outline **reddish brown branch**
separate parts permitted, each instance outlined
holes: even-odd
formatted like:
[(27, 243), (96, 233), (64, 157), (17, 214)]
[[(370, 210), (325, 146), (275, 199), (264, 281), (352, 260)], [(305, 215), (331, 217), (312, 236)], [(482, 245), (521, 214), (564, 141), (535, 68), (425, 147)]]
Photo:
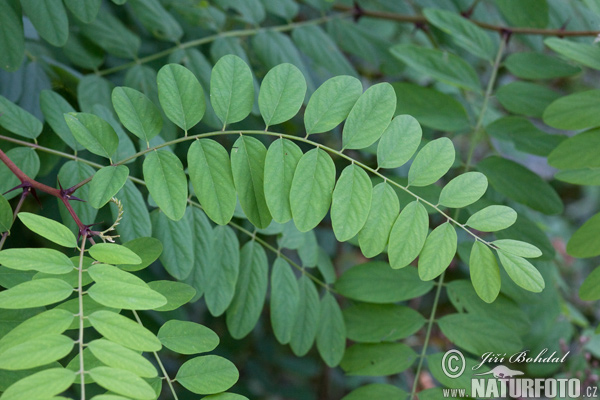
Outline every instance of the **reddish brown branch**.
[[(551, 36), (566, 37), (589, 36), (596, 36), (600, 35), (600, 31), (596, 30), (576, 31), (567, 31), (563, 29), (544, 29), (524, 27), (510, 27), (490, 24), (481, 21), (471, 20), (475, 24), (485, 29), (502, 33), (507, 31), (516, 34)], [(399, 14), (387, 12), (368, 10), (360, 8), (358, 12), (356, 8), (339, 4), (335, 4), (333, 8), (340, 11), (349, 12), (353, 12), (355, 18), (360, 17), (369, 17), (400, 22), (406, 22), (416, 24), (427, 24), (428, 22), (424, 16), (418, 15), (413, 15)]]
[(0, 159), (22, 183), (14, 189), (23, 188), (24, 193), (19, 204), (19, 208), (26, 195), (31, 191), (34, 195), (36, 189), (43, 192), (60, 199), (63, 204), (77, 225), (79, 230), (79, 234), (87, 236), (92, 241), (91, 236), (98, 234), (90, 229), (91, 225), (85, 225), (77, 215), (69, 202), (71, 200), (80, 200), (71, 195), (72, 193), (91, 180), (91, 177), (68, 189), (56, 189), (32, 179), (26, 174), (0, 149)]

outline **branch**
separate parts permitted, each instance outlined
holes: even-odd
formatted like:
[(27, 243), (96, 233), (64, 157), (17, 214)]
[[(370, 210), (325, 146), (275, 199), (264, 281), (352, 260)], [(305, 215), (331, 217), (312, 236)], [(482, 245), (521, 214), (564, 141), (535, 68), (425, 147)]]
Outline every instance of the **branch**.
[(56, 189), (35, 180), (31, 178), (26, 174), (0, 149), (0, 159), (19, 180), (22, 183), (13, 189), (21, 188), (25, 191), (32, 191), (35, 196), (35, 189), (60, 199), (73, 219), (76, 223), (79, 229), (79, 235), (87, 237), (93, 244), (93, 240), (91, 237), (99, 233), (90, 229), (91, 225), (85, 225), (77, 215), (69, 202), (71, 200), (80, 200), (72, 196), (72, 193), (91, 179), (89, 178), (71, 188), (65, 189)]
[[(544, 29), (524, 27), (510, 27), (491, 24), (475, 20), (469, 20), (481, 28), (501, 33), (508, 32), (516, 34), (568, 37), (589, 36), (596, 36), (600, 35), (600, 31), (596, 30), (576, 31), (566, 31), (563, 29)], [(363, 16), (400, 22), (406, 22), (416, 24), (428, 24), (428, 20), (423, 15), (411, 15), (386, 12), (360, 9), (335, 3), (333, 7), (335, 10), (347, 12), (349, 11), (354, 13), (356, 19)]]

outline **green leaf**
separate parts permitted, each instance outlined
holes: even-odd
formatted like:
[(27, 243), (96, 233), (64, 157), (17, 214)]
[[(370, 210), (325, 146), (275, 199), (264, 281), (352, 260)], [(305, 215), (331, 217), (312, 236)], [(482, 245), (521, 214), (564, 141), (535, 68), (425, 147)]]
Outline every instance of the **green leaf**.
[(463, 314), (453, 314), (444, 316), (437, 321), (440, 329), (446, 337), (456, 345), (473, 354), (478, 356), (486, 352), (485, 348), (493, 348), (498, 349), (498, 352), (512, 354), (522, 349), (522, 343), (520, 337), (514, 333), (511, 329), (486, 316), (475, 315), (462, 313)]
[[(124, 209), (129, 211), (122, 215), (121, 221), (117, 228), (117, 231), (121, 237), (121, 240), (131, 240), (142, 237), (149, 236), (152, 234), (152, 227), (146, 203), (140, 192), (131, 180), (127, 180), (125, 184), (117, 194), (116, 196), (121, 202)], [(111, 203), (111, 209), (113, 220), (117, 219), (119, 212), (117, 206)]]
[(496, 239), (511, 239), (525, 241), (532, 244), (541, 249), (543, 254), (540, 260), (553, 260), (555, 256), (555, 250), (551, 242), (548, 238), (545, 232), (541, 229), (537, 223), (528, 218), (523, 214), (519, 215), (517, 220), (511, 227), (495, 233)]
[(271, 276), (270, 315), (271, 322), (276, 339), (282, 344), (286, 344), (290, 342), (293, 334), (294, 323), (299, 312), (300, 294), (298, 282), (289, 264), (283, 258), (277, 257), (273, 264)]
[(104, 339), (97, 339), (88, 343), (88, 347), (94, 356), (104, 364), (115, 369), (124, 370), (144, 378), (151, 378), (157, 376), (157, 369), (145, 358), (136, 352), (118, 344)]
[(482, 173), (476, 172), (467, 172), (452, 179), (441, 191), (439, 199), (439, 204), (452, 208), (460, 208), (465, 207), (475, 202), (481, 198), (487, 190), (488, 184), (487, 178)]
[(31, 317), (22, 322), (3, 336), (0, 340), (0, 354), (9, 349), (36, 338), (45, 335), (59, 335), (69, 328), (74, 318), (74, 313), (56, 308), (51, 310), (45, 311)]
[(206, 269), (203, 273), (205, 282), (211, 282), (205, 288), (205, 298), (207, 306), (212, 315), (217, 316), (221, 315), (230, 305), (234, 295), (239, 272), (240, 264), (239, 243), (235, 234), (231, 228), (226, 226), (216, 226), (213, 233), (214, 243), (218, 243), (221, 245), (215, 247), (212, 262), (205, 264)]
[[(40, 160), (35, 150), (31, 148), (17, 147), (7, 151), (6, 154), (26, 175), (33, 179), (38, 173), (40, 169)], [(9, 200), (18, 195), (19, 191), (16, 190), (11, 192), (5, 193), (8, 191), (21, 183), (21, 182), (8, 168), (4, 163), (0, 163), (0, 174), (3, 178), (0, 182), (0, 190), (5, 198)]]
[(213, 229), (206, 214), (198, 207), (191, 206), (187, 208), (185, 218), (189, 221), (191, 237), (190, 239), (193, 247), (194, 258), (191, 272), (185, 282), (193, 288), (195, 293), (191, 294), (191, 302), (197, 301), (204, 293), (204, 287), (209, 284), (205, 280), (204, 274), (207, 269), (206, 265), (213, 262), (213, 258), (215, 244), (213, 234)]
[(27, 271), (31, 270), (38, 271), (48, 274), (63, 274), (68, 273), (74, 270), (74, 266), (70, 259), (62, 253), (53, 249), (37, 248), (13, 248), (0, 251), (0, 263), (5, 267), (17, 270)]
[(183, 34), (182, 28), (178, 22), (162, 5), (160, 1), (156, 0), (131, 0), (129, 3), (136, 16), (144, 26), (151, 34), (159, 39), (174, 42), (178, 42), (181, 38)]
[(178, 221), (174, 221), (170, 219), (163, 213), (156, 211), (152, 213), (151, 218), (153, 229), (153, 235), (162, 243), (163, 251), (159, 259), (169, 274), (179, 280), (185, 279), (191, 274), (194, 263), (194, 256), (192, 236), (192, 230), (189, 221), (185, 218)]
[(600, 162), (598, 159), (596, 150), (600, 144), (600, 129), (594, 129), (580, 133), (567, 139), (552, 151), (548, 157), (548, 163), (555, 168), (564, 169), (574, 169), (595, 168), (600, 167)]
[(150, 152), (146, 157), (143, 164), (143, 171), (145, 180), (149, 191), (155, 201), (168, 218), (177, 221), (183, 217), (187, 203), (187, 181), (186, 176), (183, 170), (183, 165), (177, 156), (167, 150), (156, 150)]
[(598, 213), (583, 224), (571, 237), (567, 245), (567, 251), (570, 255), (581, 258), (595, 257), (595, 256), (600, 255), (600, 213)]
[(330, 156), (323, 150), (318, 147), (309, 151), (303, 155), (297, 165), (290, 192), (290, 204), (292, 213), (296, 227), (302, 232), (309, 231), (318, 225), (328, 212), (335, 183), (335, 166)]
[(65, 120), (75, 139), (88, 150), (93, 153), (104, 157), (110, 159), (115, 152), (118, 146), (118, 136), (110, 124), (94, 114), (82, 113), (69, 113), (64, 115)]
[(284, 63), (277, 66), (269, 71), (262, 82), (258, 98), (259, 108), (267, 129), (270, 126), (282, 123), (294, 117), (298, 112), (303, 103), (307, 88), (307, 84), (301, 71), (293, 65), (288, 63)]
[(219, 337), (210, 329), (200, 324), (188, 321), (170, 320), (165, 323), (160, 329), (157, 336), (163, 345), (173, 351), (180, 354), (192, 354), (209, 352), (215, 349), (219, 343)]
[(493, 205), (484, 208), (481, 210), (470, 216), (466, 223), (470, 227), (483, 232), (493, 232), (507, 228), (514, 224), (517, 218), (517, 213), (510, 207), (499, 205)]
[(478, 296), (487, 303), (492, 303), (497, 297), (500, 291), (501, 283), (500, 271), (495, 256), (488, 246), (476, 239), (471, 250), (469, 264), (471, 280), (474, 288)]
[(77, 0), (64, 0), (65, 4), (70, 11), (74, 14), (76, 18), (85, 23), (89, 23), (93, 21), (96, 17), (100, 9), (101, 0), (92, 0), (84, 2)]
[(498, 119), (485, 127), (486, 133), (498, 139), (505, 140), (513, 143), (516, 149), (532, 154), (546, 157), (567, 138), (565, 135), (557, 134), (549, 134), (535, 126), (530, 120), (524, 117), (519, 117), (511, 116)]
[(589, 185), (600, 186), (600, 168), (581, 168), (583, 169), (569, 170), (564, 170), (559, 172), (555, 174), (554, 178), (558, 180), (576, 185)]
[[(246, 397), (238, 394), (232, 393), (222, 392), (224, 393), (221, 393), (204, 397), (203, 399), (210, 400), (250, 400)], [(277, 0), (278, 3), (281, 0)]]
[(232, 0), (221, 0), (219, 3), (221, 7), (225, 9), (230, 8), (234, 9), (238, 13), (238, 18), (249, 23), (253, 25), (259, 25), (263, 21), (266, 16), (264, 7), (261, 1), (257, 0), (250, 0), (243, 2)]
[(304, 116), (304, 122), (307, 134), (312, 134), (330, 131), (346, 119), (356, 102), (362, 94), (362, 84), (357, 78), (350, 76), (338, 76), (327, 80), (313, 93), (307, 105)]
[(385, 131), (394, 115), (396, 108), (396, 95), (392, 86), (388, 83), (384, 82), (372, 86), (363, 93), (356, 102), (349, 114), (343, 129), (342, 138), (343, 149), (362, 149), (371, 145), (377, 141)]
[(582, 284), (579, 289), (579, 296), (582, 300), (587, 301), (595, 301), (600, 299), (600, 290), (598, 289), (600, 286), (600, 267), (597, 267), (587, 276)]
[(312, 63), (317, 74), (325, 78), (338, 75), (346, 75), (357, 76), (357, 73), (352, 65), (343, 54), (329, 35), (320, 27), (316, 25), (304, 25), (297, 28), (292, 31), (292, 37), (298, 49), (308, 57)]
[(88, 293), (93, 300), (107, 307), (122, 309), (145, 310), (159, 308), (167, 303), (166, 298), (145, 285), (143, 286), (126, 282), (112, 281), (105, 281), (96, 283), (88, 289)]
[(234, 55), (226, 55), (219, 60), (215, 65), (212, 71), (210, 82), (210, 97), (211, 103), (216, 114), (223, 124), (223, 128), (228, 124), (241, 121), (248, 116), (252, 109), (254, 101), (254, 87), (252, 74), (250, 69), (246, 63), (240, 58)]
[(428, 237), (420, 254), (418, 264), (418, 270), (420, 278), (425, 281), (434, 279), (444, 272), (451, 262), (456, 252), (457, 246), (457, 234), (453, 225), (449, 222), (445, 222), (434, 229)]
[(364, 256), (368, 258), (372, 258), (383, 252), (388, 242), (389, 236), (400, 210), (400, 206), (397, 195), (392, 187), (386, 182), (382, 182), (374, 187), (372, 191), (372, 199), (369, 213), (366, 222), (358, 234), (358, 239), (361, 250)]
[(110, 166), (104, 167), (95, 173), (90, 184), (89, 202), (92, 206), (98, 209), (107, 204), (117, 193), (124, 185), (129, 175), (129, 169), (123, 165), (118, 166)]
[(239, 380), (239, 373), (233, 363), (226, 359), (215, 355), (208, 355), (194, 358), (184, 363), (180, 368), (176, 376), (176, 380), (187, 389), (196, 394), (211, 394), (223, 392), (233, 386)]
[(446, 137), (442, 137), (426, 144), (417, 154), (410, 168), (408, 176), (408, 181), (409, 185), (418, 187), (427, 186), (434, 183), (439, 180), (442, 176), (446, 174), (453, 164), (455, 159), (455, 150), (452, 141)]
[(101, 366), (90, 369), (88, 373), (95, 382), (100, 386), (112, 392), (135, 399), (146, 400), (156, 399), (156, 395), (151, 386), (144, 380), (128, 370), (112, 368), (110, 367)]
[(511, 26), (515, 26), (519, 27), (524, 26), (530, 26), (534, 28), (544, 28), (548, 25), (549, 19), (549, 6), (547, 0), (534, 0), (524, 3), (518, 0), (499, 0), (495, 3), (501, 13)]
[(120, 344), (133, 350), (151, 352), (160, 350), (162, 346), (160, 342), (152, 332), (137, 323), (126, 317), (111, 311), (104, 310), (100, 310), (92, 313), (88, 318), (91, 324), (102, 336), (111, 341)]
[(111, 94), (114, 85), (107, 80), (94, 74), (90, 74), (81, 78), (77, 87), (77, 96), (80, 109), (85, 112), (92, 112), (95, 105), (96, 106), (102, 106), (112, 111)]
[(397, 340), (406, 338), (416, 333), (425, 323), (425, 319), (420, 313), (406, 306), (393, 304), (377, 304), (359, 303), (343, 310), (343, 315), (347, 330), (347, 338), (353, 341), (367, 343), (392, 342)]
[(473, 67), (461, 58), (453, 54), (440, 50), (422, 47), (410, 44), (401, 44), (392, 47), (390, 50), (392, 54), (410, 67), (417, 70), (421, 73), (429, 75), (445, 83), (469, 90), (473, 90), (477, 92), (481, 91), (479, 79)]
[(73, 248), (77, 246), (77, 240), (71, 231), (63, 225), (53, 220), (35, 214), (24, 212), (20, 212), (18, 216), (25, 226), (34, 232), (53, 242), (65, 247)]
[(354, 237), (362, 228), (365, 224), (371, 207), (372, 185), (370, 180), (366, 172), (361, 167), (351, 164), (343, 170), (334, 190), (332, 196), (331, 217), (334, 233), (338, 241), (346, 241)]
[(543, 277), (533, 265), (523, 258), (501, 250), (497, 251), (501, 263), (511, 279), (519, 286), (531, 292), (540, 292), (544, 289), (545, 285)]
[(146, 95), (134, 89), (126, 87), (116, 87), (112, 92), (111, 99), (115, 110), (122, 124), (132, 133), (147, 143), (161, 132), (163, 124), (162, 118), (158, 109)]
[(553, 187), (529, 169), (513, 161), (497, 156), (491, 156), (479, 162), (476, 168), (485, 174), (493, 188), (508, 197), (516, 201), (548, 215), (560, 214), (563, 210), (563, 206), (562, 201)]
[(554, 101), (544, 110), (543, 117), (545, 123), (555, 128), (569, 130), (576, 130), (600, 126), (600, 118), (595, 107), (600, 99), (600, 90), (589, 90), (587, 91), (579, 92), (558, 98)]
[(465, 129), (469, 127), (469, 122), (466, 111), (463, 105), (453, 97), (449, 95), (430, 88), (428, 88), (406, 82), (395, 82), (391, 85), (394, 87), (397, 97), (397, 107), (396, 114), (407, 114), (412, 116), (417, 119), (420, 124), (437, 130), (448, 131), (452, 132)]
[(233, 216), (237, 200), (229, 156), (225, 148), (215, 141), (210, 139), (201, 139), (195, 141), (190, 147), (188, 153), (188, 170), (195, 194), (207, 215), (213, 221), (221, 225), (227, 224)]
[(418, 356), (410, 347), (403, 343), (393, 343), (365, 344), (359, 343), (349, 347), (340, 365), (347, 375), (376, 376), (394, 375), (406, 370), (414, 363)]
[(334, 297), (328, 291), (321, 300), (320, 310), (319, 325), (316, 338), (316, 342), (319, 353), (327, 365), (332, 368), (338, 365), (344, 356), (346, 337), (346, 329), (342, 313), (338, 304)]
[(42, 399), (50, 398), (63, 392), (69, 388), (75, 380), (76, 376), (75, 372), (64, 368), (53, 368), (41, 371), (28, 376), (18, 381), (5, 390), (2, 396), (2, 400)]
[(542, 251), (535, 246), (526, 242), (516, 240), (508, 239), (500, 239), (492, 242), (492, 244), (507, 253), (526, 258), (537, 258), (542, 256)]
[[(518, 52), (510, 55), (503, 63), (509, 71), (518, 78), (535, 80), (542, 79), (553, 79), (572, 76), (581, 72), (581, 68), (572, 65), (556, 57), (542, 53), (532, 52)], [(594, 47), (587, 45), (592, 52)], [(561, 40), (552, 38), (550, 41), (555, 40)]]
[(73, 113), (77, 111), (59, 94), (50, 90), (43, 90), (40, 94), (40, 105), (46, 121), (57, 135), (71, 148), (76, 151), (82, 150), (85, 148), (75, 140), (65, 120), (64, 115), (66, 113)]
[(388, 263), (378, 261), (374, 261), (368, 263), (357, 265), (345, 271), (335, 284), (335, 289), (344, 296), (354, 300), (383, 304), (388, 303), (393, 303), (419, 297), (428, 292), (433, 287), (433, 283), (422, 281), (419, 277), (416, 269), (411, 267), (398, 270), (391, 269)]
[(191, 301), (196, 294), (196, 290), (186, 283), (162, 280), (160, 281), (153, 281), (148, 283), (148, 286), (153, 290), (161, 294), (167, 299), (167, 303), (163, 306), (153, 309), (156, 311), (172, 311)]
[(109, 12), (101, 12), (94, 21), (88, 24), (81, 24), (81, 28), (83, 35), (109, 53), (121, 58), (134, 59), (137, 55), (140, 45), (140, 38), (129, 30), (123, 23)]
[(228, 329), (233, 338), (240, 339), (244, 337), (253, 330), (259, 319), (265, 301), (268, 283), (268, 265), (266, 253), (262, 246), (255, 241), (249, 241), (242, 248), (240, 254), (240, 271), (236, 284), (235, 293), (231, 303), (227, 310), (226, 321)]
[(548, 38), (544, 40), (544, 44), (554, 51), (569, 59), (573, 60), (585, 66), (595, 69), (600, 70), (600, 48), (591, 44), (573, 41), (565, 39), (552, 37), (554, 38)]
[(89, 250), (89, 254), (98, 261), (109, 264), (139, 264), (143, 261), (136, 253), (124, 246), (111, 243), (99, 243), (92, 246)]
[(384, 132), (378, 144), (377, 151), (377, 163), (380, 168), (397, 168), (403, 165), (410, 160), (418, 148), (421, 141), (422, 133), (421, 127), (416, 119), (409, 115), (397, 115), (391, 122)]
[(87, 268), (88, 272), (93, 281), (97, 282), (110, 283), (115, 282), (132, 284), (141, 287), (147, 287), (146, 283), (142, 279), (131, 273), (124, 271), (117, 267), (111, 265), (95, 263)]
[(247, 136), (241, 136), (234, 144), (231, 156), (231, 162), (233, 178), (241, 206), (245, 214), (253, 225), (259, 228), (266, 228), (271, 222), (272, 218), (266, 203), (264, 189), (264, 176), (265, 160), (267, 151), (265, 147), (258, 139)]
[(532, 83), (516, 81), (502, 86), (497, 90), (496, 95), (497, 100), (509, 111), (515, 114), (533, 117), (542, 117), (546, 108), (554, 101), (560, 97), (558, 93), (546, 87)]
[(303, 274), (298, 281), (300, 300), (298, 306), (298, 310), (292, 331), (290, 345), (292, 350), (295, 355), (301, 357), (308, 353), (315, 340), (319, 323), (320, 309), (320, 303), (318, 294), (314, 284), (307, 276)]
[(299, 161), (303, 154), (301, 149), (291, 140), (281, 138), (273, 142), (269, 147), (265, 159), (264, 176), (264, 187), (265, 201), (274, 220), (279, 223), (284, 223), (288, 221), (292, 218), (290, 202), (290, 192), (294, 174)]
[(74, 340), (64, 335), (56, 334), (45, 334), (30, 339), (6, 349), (0, 353), (0, 368), (7, 370), (23, 370), (45, 365), (65, 357), (70, 353), (74, 345)]
[(62, 2), (49, 0), (21, 0), (21, 4), (24, 12), (28, 17), (41, 37), (54, 46), (61, 47), (66, 43), (69, 33), (69, 26), (67, 13)]
[(0, 126), (9, 131), (23, 137), (30, 139), (34, 139), (38, 137), (42, 131), (43, 125), (35, 116), (12, 102), (3, 96), (0, 95), (0, 114), (3, 116), (0, 119)]
[(11, 206), (4, 196), (0, 195), (0, 232), (9, 232), (11, 227), (13, 223), (13, 211)]
[[(395, 386), (389, 384), (377, 383), (371, 383), (353, 390), (352, 392), (342, 398), (342, 400), (368, 400), (391, 399), (400, 399), (405, 400), (409, 394)], [(424, 392), (425, 391), (421, 391), (420, 395)]]
[(395, 269), (403, 268), (410, 264), (421, 252), (427, 236), (429, 224), (427, 212), (424, 206), (419, 201), (413, 201), (404, 208), (396, 220), (390, 234), (388, 252), (391, 267)]
[(20, 68), (24, 56), (25, 44), (22, 17), (19, 2), (13, 1), (12, 4), (8, 3), (3, 7), (3, 11), (0, 15), (0, 66), (8, 71), (14, 71)]
[(206, 109), (206, 105), (203, 88), (190, 70), (178, 64), (167, 64), (160, 69), (157, 76), (158, 92), (159, 100), (165, 113), (170, 120), (186, 132), (197, 124), (203, 117)]
[(451, 36), (454, 43), (474, 55), (492, 62), (495, 55), (495, 47), (488, 33), (458, 13), (434, 8), (426, 8), (423, 13), (427, 20), (436, 27)]
[(70, 296), (74, 289), (67, 283), (60, 279), (48, 278), (24, 282), (4, 291), (0, 292), (0, 308), (9, 309), (32, 308), (51, 304), (62, 301)]

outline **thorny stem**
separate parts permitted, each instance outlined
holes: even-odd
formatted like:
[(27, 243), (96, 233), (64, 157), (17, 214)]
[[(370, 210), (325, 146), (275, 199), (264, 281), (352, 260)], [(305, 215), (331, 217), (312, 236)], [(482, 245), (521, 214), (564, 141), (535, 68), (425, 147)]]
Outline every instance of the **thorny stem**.
[[(17, 205), (14, 210), (13, 215), (13, 224), (16, 219), (17, 215), (19, 212), (23, 204), (25, 199), (30, 193), (30, 189), (25, 187)], [(10, 231), (7, 231), (2, 234), (2, 238), (0, 240), (0, 250), (2, 249), (5, 242), (8, 236), (10, 235)]]
[(141, 64), (165, 57), (179, 50), (195, 47), (215, 41), (216, 39), (228, 37), (241, 37), (252, 36), (264, 31), (282, 32), (289, 31), (302, 26), (322, 24), (334, 19), (348, 17), (353, 14), (348, 12), (326, 16), (312, 20), (293, 23), (277, 26), (251, 29), (235, 30), (223, 32), (182, 43), (160, 52), (143, 57), (131, 62), (95, 72), (100, 76), (107, 75), (113, 73)]
[[(169, 376), (157, 352), (155, 350), (153, 353), (159, 367), (168, 385), (173, 396), (173, 400), (178, 400), (178, 397), (176, 392), (172, 384), (172, 381)], [(132, 310), (132, 312), (135, 318), (139, 325), (144, 326), (136, 310)]]
[[(36, 189), (60, 199), (73, 219), (76, 223), (79, 229), (80, 234), (88, 233), (87, 237), (92, 233), (86, 225), (82, 222), (73, 209), (69, 202), (71, 198), (71, 195), (75, 190), (71, 188), (64, 190), (53, 188), (35, 180), (29, 177), (0, 149), (0, 159), (21, 182), (21, 187), (32, 190)], [(89, 240), (93, 242), (91, 238)]]
[(85, 376), (84, 357), (83, 353), (84, 349), (84, 319), (83, 296), (83, 261), (87, 236), (87, 232), (84, 232), (82, 237), (78, 268), (78, 286), (79, 318), (79, 336), (78, 341), (80, 364), (79, 372), (80, 376), (81, 392), (81, 400), (85, 400)]
[[(600, 35), (600, 30), (567, 31), (563, 29), (543, 29), (524, 27), (510, 27), (492, 24), (475, 20), (469, 20), (483, 29), (494, 31), (501, 33), (506, 32), (511, 32), (515, 34), (550, 36), (567, 37), (590, 36), (596, 36)], [(353, 11), (355, 18), (366, 17), (418, 24), (427, 24), (428, 20), (423, 15), (414, 15), (400, 14), (382, 11), (377, 11), (360, 9), (359, 11), (352, 7), (340, 4), (334, 4), (333, 9), (340, 11)]]

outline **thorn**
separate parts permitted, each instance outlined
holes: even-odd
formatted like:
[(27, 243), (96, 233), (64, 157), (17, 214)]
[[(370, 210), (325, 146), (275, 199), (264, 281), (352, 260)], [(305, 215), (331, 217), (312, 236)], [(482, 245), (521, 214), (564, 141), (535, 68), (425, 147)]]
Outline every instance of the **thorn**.
[(43, 208), (42, 204), (39, 198), (38, 197), (37, 193), (34, 188), (29, 188), (29, 193), (31, 193), (32, 194), (34, 198), (37, 202), (39, 204), (40, 208)]
[(358, 22), (361, 17), (364, 16), (364, 11), (357, 1), (354, 1), (352, 12), (353, 16), (353, 19), (355, 23)]
[(72, 200), (75, 201), (86, 202), (86, 201), (79, 198), (78, 197), (67, 194), (65, 195), (67, 200), (72, 201)]
[(8, 190), (1, 195), (4, 195), (18, 189), (21, 189), (25, 190), (26, 188), (30, 188), (31, 186), (28, 182), (24, 182)]

